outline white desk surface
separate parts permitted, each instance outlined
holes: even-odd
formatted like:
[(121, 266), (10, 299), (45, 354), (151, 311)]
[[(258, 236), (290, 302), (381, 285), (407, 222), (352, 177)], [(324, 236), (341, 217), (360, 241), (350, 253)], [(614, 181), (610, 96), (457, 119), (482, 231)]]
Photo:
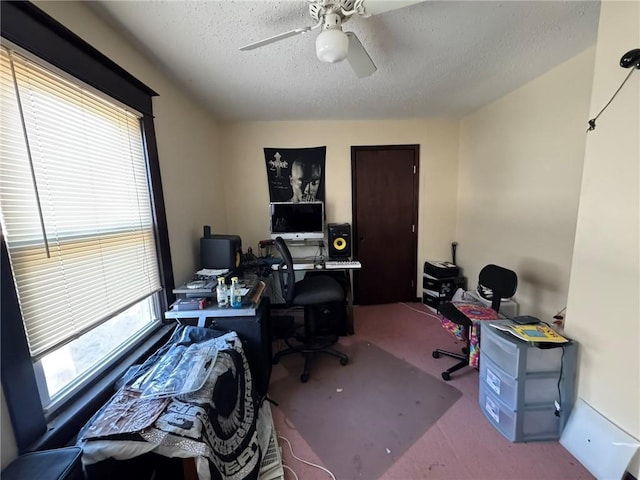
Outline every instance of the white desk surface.
[[(307, 259), (294, 259), (294, 271), (311, 270), (336, 270), (343, 269), (356, 270), (362, 268), (358, 261), (353, 261), (358, 263), (356, 264), (346, 264), (337, 266), (327, 267), (324, 265), (332, 261), (319, 260), (315, 261)], [(271, 266), (272, 270), (278, 270), (279, 264), (274, 264)], [(286, 270), (286, 265), (282, 268)]]

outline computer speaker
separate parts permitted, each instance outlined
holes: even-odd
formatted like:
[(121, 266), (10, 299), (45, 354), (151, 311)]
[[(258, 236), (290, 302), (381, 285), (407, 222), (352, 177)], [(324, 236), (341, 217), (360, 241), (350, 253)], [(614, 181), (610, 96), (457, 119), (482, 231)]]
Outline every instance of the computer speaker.
[(330, 223), (328, 226), (328, 249), (329, 257), (333, 259), (343, 259), (351, 257), (352, 246), (351, 231), (350, 224), (346, 223)]

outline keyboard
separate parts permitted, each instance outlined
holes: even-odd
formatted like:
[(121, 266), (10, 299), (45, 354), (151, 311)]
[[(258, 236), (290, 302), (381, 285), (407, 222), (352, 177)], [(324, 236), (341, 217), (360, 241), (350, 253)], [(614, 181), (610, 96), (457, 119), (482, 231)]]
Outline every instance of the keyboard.
[(356, 260), (327, 260), (324, 264), (325, 269), (361, 269), (361, 263)]
[[(317, 264), (311, 260), (303, 259), (294, 259), (293, 262), (294, 266), (294, 270), (314, 270)], [(274, 263), (271, 267), (272, 270), (278, 270), (279, 264)], [(286, 270), (286, 265), (284, 265), (282, 269)]]

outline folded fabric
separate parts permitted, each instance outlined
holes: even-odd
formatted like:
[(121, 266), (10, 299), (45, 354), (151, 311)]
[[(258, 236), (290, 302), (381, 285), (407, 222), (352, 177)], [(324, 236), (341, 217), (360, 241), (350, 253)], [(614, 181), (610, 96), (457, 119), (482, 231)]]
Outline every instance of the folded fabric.
[(469, 356), (469, 365), (475, 368), (479, 368), (479, 354), (480, 332), (480, 327), (478, 321), (495, 320), (502, 318), (500, 314), (489, 307), (473, 302), (452, 302), (455, 307), (472, 321), (471, 333), (466, 326), (455, 323), (443, 317), (441, 318), (442, 326), (459, 340), (465, 342), (469, 337), (471, 346)]

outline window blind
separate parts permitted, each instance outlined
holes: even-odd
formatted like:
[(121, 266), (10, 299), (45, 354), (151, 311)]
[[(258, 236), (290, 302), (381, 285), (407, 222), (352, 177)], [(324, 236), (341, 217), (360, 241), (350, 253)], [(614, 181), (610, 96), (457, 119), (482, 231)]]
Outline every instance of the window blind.
[(32, 357), (37, 358), (94, 327), (161, 289), (145, 155), (139, 116), (15, 52), (2, 47), (1, 55), (0, 116), (0, 208), (3, 233), (8, 249), (23, 320)]

